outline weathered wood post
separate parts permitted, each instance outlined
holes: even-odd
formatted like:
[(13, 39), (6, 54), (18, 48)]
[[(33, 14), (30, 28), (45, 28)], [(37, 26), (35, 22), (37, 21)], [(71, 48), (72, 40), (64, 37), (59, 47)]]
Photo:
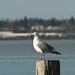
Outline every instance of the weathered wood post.
[(36, 60), (36, 75), (60, 75), (60, 64), (59, 60)]

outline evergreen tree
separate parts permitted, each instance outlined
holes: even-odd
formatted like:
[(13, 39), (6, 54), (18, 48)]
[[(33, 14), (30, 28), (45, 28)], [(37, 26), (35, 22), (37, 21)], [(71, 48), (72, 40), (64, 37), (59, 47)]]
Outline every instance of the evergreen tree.
[(26, 16), (24, 18), (24, 27), (26, 27), (27, 29), (28, 25), (27, 27), (28, 21), (28, 20)]
[(75, 20), (74, 17), (71, 17), (69, 21), (70, 23), (70, 24), (74, 25), (75, 24)]

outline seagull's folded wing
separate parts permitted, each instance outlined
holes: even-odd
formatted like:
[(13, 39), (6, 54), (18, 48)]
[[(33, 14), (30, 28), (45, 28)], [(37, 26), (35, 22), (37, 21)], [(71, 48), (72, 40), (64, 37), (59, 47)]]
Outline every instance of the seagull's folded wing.
[(46, 43), (44, 42), (39, 42), (37, 45), (44, 53), (48, 52), (52, 52), (54, 48)]

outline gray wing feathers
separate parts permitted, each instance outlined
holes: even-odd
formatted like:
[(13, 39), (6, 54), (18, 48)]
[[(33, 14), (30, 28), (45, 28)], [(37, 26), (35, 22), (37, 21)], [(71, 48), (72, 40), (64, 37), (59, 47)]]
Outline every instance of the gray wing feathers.
[(52, 52), (54, 48), (46, 43), (44, 42), (40, 42), (36, 45), (40, 48), (42, 48), (40, 49), (44, 52)]

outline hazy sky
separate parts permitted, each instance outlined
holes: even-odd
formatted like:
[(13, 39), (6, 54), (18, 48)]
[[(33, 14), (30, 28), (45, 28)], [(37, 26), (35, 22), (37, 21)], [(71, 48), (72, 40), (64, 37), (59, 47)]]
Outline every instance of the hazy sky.
[(23, 16), (27, 16), (28, 18), (32, 17), (30, 18), (36, 18), (51, 19), (53, 17), (59, 19), (68, 19), (72, 16), (75, 17), (75, 0), (0, 0), (0, 19), (4, 18), (5, 19), (9, 18), (9, 19), (13, 20), (17, 19), (21, 19), (25, 17)]

